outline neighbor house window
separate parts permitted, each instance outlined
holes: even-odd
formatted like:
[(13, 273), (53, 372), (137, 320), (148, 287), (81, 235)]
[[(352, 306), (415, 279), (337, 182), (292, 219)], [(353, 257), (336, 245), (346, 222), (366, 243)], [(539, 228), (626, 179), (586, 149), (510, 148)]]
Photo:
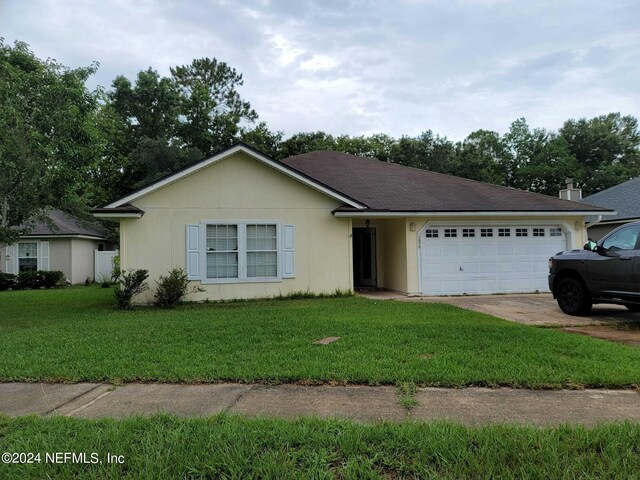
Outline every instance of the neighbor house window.
[(36, 271), (38, 268), (38, 242), (20, 242), (18, 245), (18, 272), (27, 272)]
[(550, 230), (550, 236), (553, 237), (558, 237), (562, 236), (562, 232), (561, 228), (557, 227), (551, 227)]
[(493, 229), (491, 228), (482, 228), (480, 229), (481, 235), (479, 236), (484, 237), (493, 237)]
[(462, 236), (467, 238), (471, 237), (475, 237), (475, 229), (471, 228), (463, 228), (462, 231)]
[(425, 231), (426, 237), (427, 238), (438, 238), (438, 230), (436, 229), (428, 229)]
[(510, 237), (511, 233), (511, 229), (509, 228), (499, 228), (498, 231), (498, 236), (501, 237)]
[(545, 235), (545, 229), (543, 228), (533, 228), (533, 236), (536, 237), (544, 237)]
[(516, 232), (515, 236), (518, 237), (527, 237), (528, 235), (528, 229), (526, 228), (515, 228)]
[(457, 229), (453, 228), (455, 229), (444, 229), (444, 237), (457, 237)]
[(238, 225), (207, 225), (206, 232), (206, 277), (211, 279), (230, 278), (238, 278)]

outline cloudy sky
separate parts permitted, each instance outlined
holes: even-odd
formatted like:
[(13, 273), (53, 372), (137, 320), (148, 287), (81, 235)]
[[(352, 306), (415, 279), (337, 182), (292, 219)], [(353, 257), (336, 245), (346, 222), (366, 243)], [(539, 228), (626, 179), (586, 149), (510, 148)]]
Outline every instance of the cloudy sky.
[(150, 66), (167, 75), (171, 66), (185, 64), (197, 57), (215, 57), (243, 72), (245, 83), (240, 91), (272, 129), (284, 131), (287, 136), (300, 131), (324, 130), (328, 133), (414, 135), (428, 129), (459, 140), (480, 127), (504, 132), (513, 120), (524, 115), (532, 126), (558, 128), (566, 118), (588, 117), (615, 111), (640, 117), (640, 7), (637, 1), (615, 0), (414, 0), (398, 1), (212, 0), (171, 1), (111, 0), (0, 0), (0, 35), (10, 42), (16, 39), (29, 43), (38, 57), (51, 57), (71, 67), (85, 66), (96, 60), (101, 66), (91, 85), (109, 86), (118, 73), (133, 78), (137, 72)]

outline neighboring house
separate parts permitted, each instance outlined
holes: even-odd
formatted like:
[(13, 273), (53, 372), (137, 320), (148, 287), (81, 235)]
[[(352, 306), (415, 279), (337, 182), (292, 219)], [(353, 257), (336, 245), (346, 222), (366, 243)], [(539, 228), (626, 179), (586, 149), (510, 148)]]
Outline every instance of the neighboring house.
[(46, 270), (57, 270), (63, 272), (67, 280), (73, 284), (82, 283), (88, 278), (94, 281), (94, 251), (111, 250), (113, 245), (107, 241), (108, 230), (98, 224), (84, 222), (77, 218), (59, 210), (53, 209), (48, 212), (49, 222), (38, 222), (28, 235), (22, 236), (16, 245), (0, 247), (0, 271), (14, 274), (25, 271)]
[(589, 204), (608, 208), (615, 211), (616, 215), (608, 216), (601, 219), (594, 217), (587, 218), (587, 224), (588, 236), (595, 241), (599, 240), (605, 235), (622, 224), (635, 221), (640, 220), (640, 176), (615, 186), (584, 198), (584, 202)]
[[(384, 288), (411, 295), (439, 295), (547, 291), (548, 257), (564, 249), (581, 247), (585, 241), (584, 216), (609, 212), (603, 208), (360, 157), (325, 150), (276, 161), (242, 143), (159, 180), (101, 208), (93, 209), (94, 216), (119, 220), (122, 267), (149, 269), (151, 283), (174, 266), (184, 266), (190, 278), (205, 290), (189, 297), (193, 300), (261, 297), (298, 291), (329, 292), (363, 287)], [(147, 292), (139, 301), (150, 301), (153, 293)]]

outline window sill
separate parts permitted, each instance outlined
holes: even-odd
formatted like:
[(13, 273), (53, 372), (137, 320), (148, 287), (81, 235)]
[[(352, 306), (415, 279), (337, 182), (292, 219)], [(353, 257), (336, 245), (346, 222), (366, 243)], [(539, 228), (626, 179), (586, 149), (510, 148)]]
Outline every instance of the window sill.
[(275, 283), (282, 282), (282, 278), (268, 277), (270, 278), (252, 278), (240, 279), (236, 278), (222, 279), (203, 279), (199, 280), (202, 285), (234, 284), (259, 283)]

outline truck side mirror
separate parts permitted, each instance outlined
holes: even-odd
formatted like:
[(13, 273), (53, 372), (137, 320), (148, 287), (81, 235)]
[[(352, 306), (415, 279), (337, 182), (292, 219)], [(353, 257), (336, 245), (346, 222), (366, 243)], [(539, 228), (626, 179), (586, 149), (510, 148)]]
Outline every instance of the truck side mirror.
[(597, 251), (597, 244), (591, 240), (589, 240), (584, 246), (583, 248), (586, 250), (591, 251)]

